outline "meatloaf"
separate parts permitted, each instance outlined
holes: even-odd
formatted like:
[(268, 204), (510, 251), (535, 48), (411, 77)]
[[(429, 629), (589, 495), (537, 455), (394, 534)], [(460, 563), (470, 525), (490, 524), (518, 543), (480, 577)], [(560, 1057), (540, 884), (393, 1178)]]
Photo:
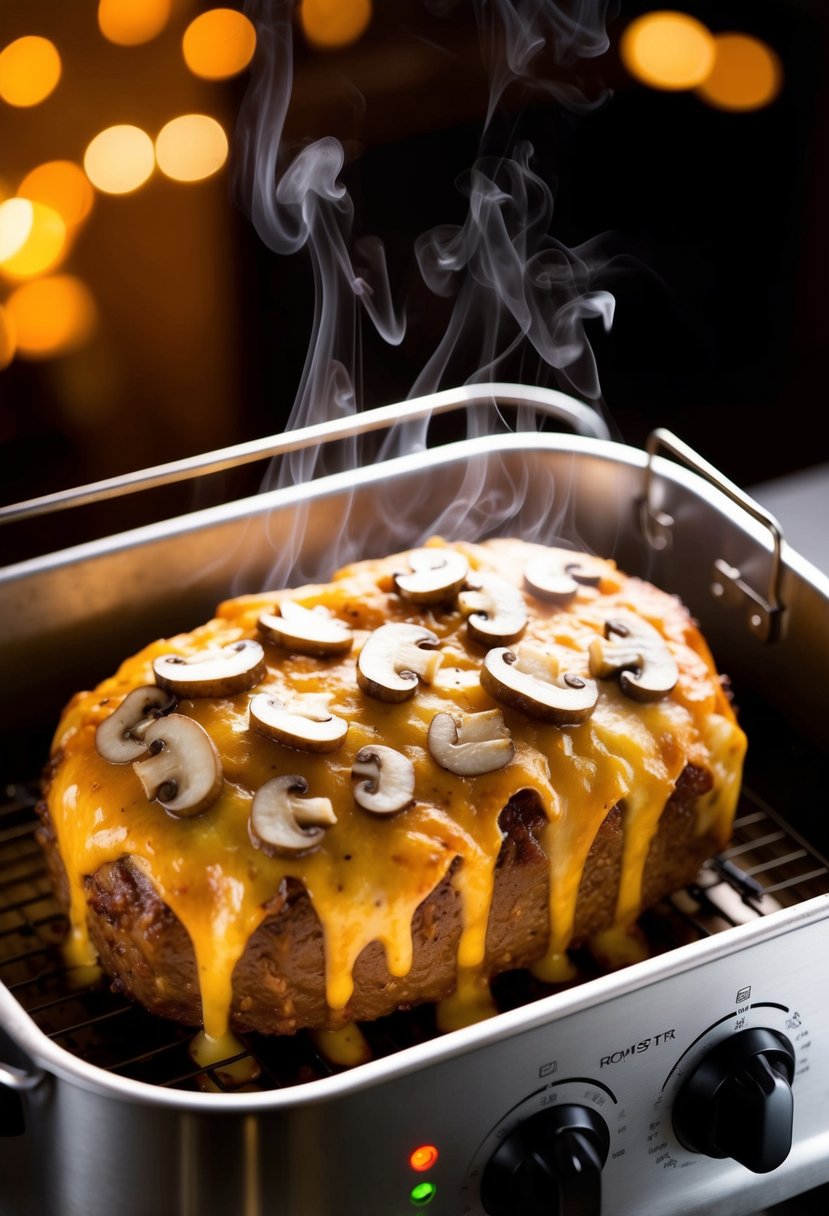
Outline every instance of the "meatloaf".
[(96, 688), (73, 697), (58, 727), (45, 777), (39, 832), (57, 895), (69, 914), (69, 961), (99, 961), (115, 985), (147, 1008), (220, 1037), (230, 1028), (285, 1035), (301, 1028), (332, 1029), (424, 1001), (439, 1002), (441, 1022), (448, 1029), (486, 1014), (488, 981), (505, 970), (528, 967), (550, 982), (568, 978), (568, 953), (583, 943), (612, 958), (644, 908), (692, 879), (703, 861), (728, 841), (747, 745), (723, 681), (696, 624), (678, 599), (592, 555), (509, 540), (452, 544), (436, 538), (421, 549), (348, 566), (326, 583), (236, 598), (220, 605), (214, 619), (186, 634), (153, 642)]

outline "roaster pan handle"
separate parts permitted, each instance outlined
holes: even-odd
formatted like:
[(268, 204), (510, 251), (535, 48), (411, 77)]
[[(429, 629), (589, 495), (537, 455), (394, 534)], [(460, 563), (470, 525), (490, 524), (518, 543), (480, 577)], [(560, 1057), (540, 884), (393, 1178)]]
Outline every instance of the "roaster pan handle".
[(37, 1087), (44, 1079), (46, 1074), (41, 1070), (34, 1067), (28, 1070), (15, 1067), (0, 1061), (0, 1084), (16, 1092), (28, 1091)]
[(703, 477), (769, 531), (771, 538), (771, 562), (767, 591), (763, 594), (745, 582), (740, 571), (721, 558), (715, 559), (712, 580), (712, 593), (716, 596), (738, 598), (746, 603), (749, 628), (764, 642), (774, 642), (780, 636), (784, 607), (781, 600), (782, 562), (781, 558), (782, 530), (777, 520), (736, 485), (669, 430), (657, 428), (649, 435), (646, 445), (648, 460), (645, 472), (645, 489), (640, 512), (641, 526), (648, 543), (656, 550), (664, 550), (672, 544), (673, 518), (655, 506), (654, 486), (656, 479), (653, 460), (661, 447)]
[(458, 410), (481, 412), (492, 409), (495, 404), (530, 407), (547, 416), (569, 424), (577, 434), (605, 440), (610, 437), (608, 428), (600, 414), (591, 406), (556, 390), (517, 384), (488, 383), (465, 386), (288, 431), (280, 435), (251, 441), (43, 496), (0, 508), (0, 524), (54, 513), (71, 507), (90, 504), (139, 491), (168, 485), (305, 449)]
[(47, 1075), (37, 1068), (25, 1069), (15, 1067), (0, 1061), (0, 1137), (15, 1137), (23, 1134), (25, 1130), (25, 1119), (21, 1093), (37, 1088)]

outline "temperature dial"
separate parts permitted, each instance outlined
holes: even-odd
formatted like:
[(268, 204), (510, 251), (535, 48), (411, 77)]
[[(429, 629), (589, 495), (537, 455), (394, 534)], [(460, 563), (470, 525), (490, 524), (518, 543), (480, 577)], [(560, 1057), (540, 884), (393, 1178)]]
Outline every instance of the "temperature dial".
[(767, 1173), (782, 1164), (791, 1149), (793, 1113), (792, 1081), (795, 1061), (794, 1048), (785, 1036), (768, 1028), (749, 1028), (721, 1041), (702, 1059), (678, 1093), (673, 1110), (673, 1129), (684, 1148), (715, 1158), (731, 1157), (756, 1173)]
[(514, 1128), (498, 1147), (485, 1168), (481, 1186), (481, 1201), (488, 1216), (566, 1216), (599, 1216), (601, 1208), (601, 1172), (608, 1155), (610, 1137), (605, 1121), (591, 1109), (573, 1103), (543, 1109)]

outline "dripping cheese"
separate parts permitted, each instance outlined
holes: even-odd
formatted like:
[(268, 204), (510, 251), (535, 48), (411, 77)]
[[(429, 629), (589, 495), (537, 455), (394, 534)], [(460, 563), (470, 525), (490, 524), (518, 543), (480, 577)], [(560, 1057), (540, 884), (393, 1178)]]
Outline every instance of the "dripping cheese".
[[(746, 741), (705, 642), (681, 601), (597, 558), (584, 558), (598, 574), (565, 600), (543, 598), (524, 581), (526, 563), (548, 551), (517, 541), (446, 545), (438, 539), (429, 545), (464, 557), (472, 586), (490, 574), (512, 585), (523, 599), (527, 622), (509, 654), (556, 653), (589, 681), (591, 644), (608, 637), (608, 621), (642, 622), (677, 673), (670, 691), (643, 701), (629, 695), (615, 673), (598, 677), (596, 703), (584, 721), (560, 724), (492, 694), (480, 681), (488, 644), (472, 633), (456, 587), (442, 601), (418, 602), (399, 592), (395, 577), (410, 570), (407, 554), (354, 564), (323, 584), (235, 598), (220, 605), (214, 619), (186, 634), (150, 644), (94, 690), (76, 695), (56, 730), (39, 834), (69, 919), (68, 952), (78, 966), (99, 962), (125, 990), (155, 1012), (203, 1027), (209, 1039), (221, 1039), (231, 1028), (283, 1033), (305, 1026), (327, 1031), (422, 1000), (443, 1000), (443, 1023), (450, 1027), (488, 1012), (487, 981), (500, 970), (530, 965), (546, 980), (567, 977), (569, 950), (591, 936), (630, 929), (646, 904), (693, 877), (700, 862), (727, 842), (739, 790)], [(253, 687), (221, 695), (178, 694), (175, 713), (198, 722), (213, 743), (221, 765), (221, 791), (210, 806), (191, 817), (171, 814), (147, 793), (133, 764), (109, 762), (96, 748), (96, 730), (134, 689), (154, 685), (154, 660), (171, 654), (185, 661), (257, 638), (265, 650), (264, 672)], [(434, 635), (439, 658), (406, 698), (392, 702), (370, 694), (358, 679), (357, 662), (369, 636), (389, 623), (416, 625)], [(328, 800), (334, 822), (320, 830), (315, 846), (294, 855), (262, 847), (251, 827), (251, 803), (265, 783), (287, 775), (299, 779), (309, 798)], [(511, 759), (493, 770), (469, 776), (438, 764), (429, 748), (429, 727), (439, 713), (459, 721), (497, 708), (512, 744)], [(264, 692), (285, 706), (319, 699), (348, 726), (343, 742), (322, 755), (252, 729), (250, 701)], [(355, 757), (380, 745), (406, 758), (414, 773), (413, 795), (402, 810), (372, 814), (355, 800)], [(287, 603), (324, 614), (354, 634), (350, 651), (316, 654), (264, 638), (258, 621)]]

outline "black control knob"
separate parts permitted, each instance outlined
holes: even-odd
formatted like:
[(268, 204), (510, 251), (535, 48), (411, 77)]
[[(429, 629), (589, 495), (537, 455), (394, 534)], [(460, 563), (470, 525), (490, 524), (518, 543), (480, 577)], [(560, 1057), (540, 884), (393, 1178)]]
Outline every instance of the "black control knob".
[(481, 1186), (481, 1202), (488, 1216), (575, 1216), (599, 1216), (601, 1208), (601, 1172), (609, 1151), (610, 1136), (605, 1122), (591, 1108), (568, 1104), (548, 1108), (535, 1114), (512, 1130), (500, 1144), (485, 1168)]
[(767, 1173), (777, 1168), (788, 1156), (792, 1143), (793, 1099), (791, 1084), (794, 1073), (795, 1055), (792, 1045), (784, 1035), (767, 1028), (750, 1028), (719, 1042), (701, 1061), (678, 1093), (673, 1110), (673, 1129), (684, 1148), (715, 1158), (731, 1157), (755, 1173)]

